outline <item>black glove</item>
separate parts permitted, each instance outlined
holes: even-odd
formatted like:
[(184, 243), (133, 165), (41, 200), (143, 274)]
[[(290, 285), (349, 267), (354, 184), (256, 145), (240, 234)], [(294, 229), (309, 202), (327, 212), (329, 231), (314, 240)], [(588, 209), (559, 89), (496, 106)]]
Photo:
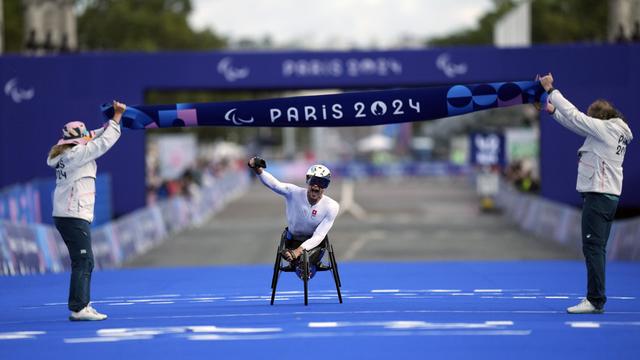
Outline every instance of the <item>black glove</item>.
[(292, 249), (284, 249), (283, 251), (282, 249), (281, 255), (286, 261), (290, 262), (294, 260), (295, 260), (295, 255)]
[(255, 165), (251, 166), (251, 161), (248, 162), (248, 166), (255, 169), (256, 168), (267, 168), (266, 161), (263, 159), (259, 157), (253, 157), (252, 159), (254, 160), (253, 163)]

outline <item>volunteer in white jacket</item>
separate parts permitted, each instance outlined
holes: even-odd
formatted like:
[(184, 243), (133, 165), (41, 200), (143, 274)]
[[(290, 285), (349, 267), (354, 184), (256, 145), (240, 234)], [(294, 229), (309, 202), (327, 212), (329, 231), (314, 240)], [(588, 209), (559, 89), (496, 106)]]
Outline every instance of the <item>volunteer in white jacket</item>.
[[(314, 165), (309, 168), (306, 175), (307, 189), (288, 183), (282, 183), (271, 174), (265, 170), (266, 164), (264, 160), (256, 157), (249, 160), (248, 164), (258, 176), (263, 184), (276, 193), (286, 198), (286, 208), (287, 226), (282, 235), (285, 240), (285, 250), (282, 255), (288, 262), (295, 262), (304, 250), (310, 251), (322, 244), (333, 225), (339, 211), (339, 203), (324, 194), (325, 189), (330, 185), (331, 171), (323, 165)], [(319, 251), (310, 253), (310, 262), (314, 267), (322, 266), (321, 259), (324, 252)]]
[(563, 96), (561, 92), (553, 87), (553, 76), (549, 74), (540, 79), (541, 84), (548, 93), (547, 111), (563, 126), (586, 139), (578, 151), (579, 162), (576, 190), (581, 193), (584, 200), (582, 212), (582, 240), (587, 272), (587, 297), (577, 305), (568, 308), (567, 313), (602, 313), (606, 302), (605, 285), (606, 246), (622, 189), (623, 173), (622, 166), (626, 149), (633, 137), (630, 129), (617, 109), (607, 100), (596, 100), (589, 107), (586, 114), (581, 112)]
[(69, 320), (76, 321), (105, 320), (107, 316), (96, 311), (90, 304), (90, 285), (94, 261), (91, 243), (90, 225), (94, 216), (96, 164), (95, 160), (109, 150), (121, 136), (120, 119), (126, 108), (125, 104), (114, 101), (113, 106), (115, 113), (113, 119), (106, 123), (104, 128), (89, 133), (83, 123), (78, 121), (67, 123), (62, 129), (63, 137), (51, 149), (46, 163), (56, 170), (56, 186), (53, 198), (53, 214), (54, 222), (68, 249), (72, 268), (69, 292), (68, 307), (71, 312)]

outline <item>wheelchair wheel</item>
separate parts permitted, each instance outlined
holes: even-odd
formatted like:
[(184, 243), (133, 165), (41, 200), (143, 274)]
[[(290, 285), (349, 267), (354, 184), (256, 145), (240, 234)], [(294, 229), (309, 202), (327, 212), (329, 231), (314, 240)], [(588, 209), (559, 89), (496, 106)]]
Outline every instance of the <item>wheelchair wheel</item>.
[(308, 253), (305, 249), (303, 252), (303, 271), (304, 293), (304, 303), (306, 307), (308, 304), (308, 283), (310, 275), (309, 272), (309, 258)]
[(338, 269), (338, 265), (335, 256), (333, 248), (333, 247), (330, 243), (329, 248), (329, 252), (331, 264), (332, 268), (335, 273), (335, 277), (337, 284), (337, 286), (341, 287), (341, 282)]
[(272, 282), (271, 286), (272, 290), (271, 300), (270, 304), (273, 305), (274, 303), (277, 284), (280, 272), (280, 265), (282, 257), (281, 252), (284, 246), (284, 242), (281, 238), (280, 244), (277, 251), (273, 274), (272, 278)]
[(343, 300), (342, 302), (341, 289), (340, 291), (341, 284), (337, 267), (337, 263), (334, 254), (332, 245), (329, 245), (329, 251), (331, 266), (332, 272), (336, 286), (337, 296), (338, 294), (339, 303), (342, 304)]
[(277, 285), (278, 279), (279, 278), (280, 266), (281, 255), (279, 253), (276, 257), (276, 261), (274, 271), (272, 282), (272, 291), (271, 300), (270, 304), (273, 305), (274, 303)]
[(281, 240), (277, 250), (275, 263), (274, 268), (274, 272), (272, 277), (272, 281), (271, 288), (274, 289), (277, 283), (277, 282), (279, 275), (280, 265), (282, 256), (281, 255), (282, 250), (284, 245), (282, 239)]

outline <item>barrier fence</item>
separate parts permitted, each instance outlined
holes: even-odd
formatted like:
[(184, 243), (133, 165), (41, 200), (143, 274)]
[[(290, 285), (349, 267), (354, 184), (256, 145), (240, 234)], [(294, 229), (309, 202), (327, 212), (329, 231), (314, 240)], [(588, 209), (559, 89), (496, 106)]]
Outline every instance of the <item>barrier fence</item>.
[[(42, 179), (36, 179), (23, 184), (17, 184), (0, 190), (0, 220), (6, 220), (14, 223), (29, 224), (42, 223), (53, 225), (53, 220), (51, 216), (53, 205), (52, 198), (56, 183), (55, 178), (44, 178)], [(99, 173), (96, 178), (95, 185), (97, 194), (94, 207), (94, 220), (91, 226), (95, 227), (106, 223), (110, 221), (112, 217), (112, 197), (111, 176), (106, 173)]]
[[(117, 267), (128, 259), (144, 252), (166, 240), (173, 234), (190, 226), (198, 225), (223, 208), (227, 202), (242, 194), (250, 183), (246, 171), (230, 171), (221, 177), (212, 185), (202, 189), (197, 198), (175, 197), (141, 209), (92, 230), (92, 241), (96, 268), (100, 269)], [(0, 275), (19, 275), (66, 271), (70, 269), (67, 250), (57, 230), (50, 225), (22, 223), (0, 220)], [(503, 183), (496, 197), (497, 204), (522, 228), (539, 236), (550, 239), (573, 249), (577, 252), (581, 252), (581, 218), (579, 209), (545, 199), (535, 195), (523, 193)], [(608, 260), (640, 261), (640, 218), (614, 221), (608, 244)]]
[[(544, 199), (540, 196), (523, 193), (518, 191), (511, 186), (504, 183), (500, 185), (501, 190), (496, 197), (499, 207), (523, 229), (527, 231), (562, 244), (573, 249), (578, 253), (582, 252), (581, 229), (581, 210), (561, 203)], [(631, 219), (619, 220), (614, 222), (607, 245), (607, 258), (611, 260), (640, 261), (640, 217)]]
[[(100, 269), (117, 267), (128, 259), (143, 253), (166, 240), (173, 234), (190, 226), (199, 224), (222, 209), (230, 201), (243, 193), (250, 182), (246, 171), (230, 171), (216, 180), (211, 186), (202, 188), (198, 196), (190, 199), (181, 196), (169, 199), (141, 209), (92, 230), (92, 244), (95, 261), (95, 268)], [(66, 271), (70, 270), (70, 262), (66, 247), (55, 227), (45, 224), (18, 223), (0, 219), (0, 275), (22, 275)]]

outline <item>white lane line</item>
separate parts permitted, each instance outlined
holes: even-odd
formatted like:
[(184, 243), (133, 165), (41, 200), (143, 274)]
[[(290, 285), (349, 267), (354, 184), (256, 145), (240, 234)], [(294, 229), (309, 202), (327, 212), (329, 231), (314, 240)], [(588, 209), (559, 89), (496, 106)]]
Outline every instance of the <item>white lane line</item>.
[(600, 328), (600, 324), (596, 322), (567, 322), (564, 324), (566, 324), (572, 327), (573, 328)]
[(337, 328), (338, 326), (338, 322), (309, 322), (308, 325), (308, 327), (313, 328)]
[(564, 323), (572, 327), (581, 328), (598, 328), (604, 326), (640, 326), (640, 322), (632, 321), (628, 322), (622, 321), (571, 321)]
[(546, 299), (569, 299), (569, 297), (567, 296), (545, 296)]
[(401, 291), (398, 289), (374, 289), (369, 292), (374, 293), (397, 293)]
[(47, 333), (43, 331), (18, 331), (16, 332), (8, 332), (0, 333), (0, 340), (11, 340), (32, 339), (34, 338), (38, 335), (42, 335)]
[(146, 304), (155, 305), (160, 305), (169, 304), (173, 304), (176, 302), (172, 301), (159, 301), (155, 302), (150, 302)]
[[(154, 319), (158, 320), (163, 319), (196, 319), (219, 318), (248, 317), (255, 317), (260, 316), (264, 317), (275, 316), (290, 316), (297, 315), (301, 316), (318, 315), (377, 314), (444, 314), (452, 313), (453, 314), (566, 314), (566, 311), (554, 310), (539, 311), (533, 310), (512, 310), (508, 311), (496, 310), (412, 310), (390, 311), (383, 310), (375, 311), (314, 311), (271, 313), (240, 313), (218, 314), (178, 315), (150, 316), (136, 316), (109, 317), (113, 320), (143, 320)], [(607, 311), (606, 314), (610, 315), (614, 314), (619, 315), (640, 315), (640, 311)], [(30, 319), (25, 321), (8, 321), (0, 322), (0, 325), (9, 325), (32, 324)], [(54, 320), (41, 320), (40, 323), (56, 323), (60, 321), (56, 319)], [(276, 300), (291, 300), (287, 298), (276, 298)]]
[(504, 290), (500, 289), (474, 289), (474, 292), (479, 293), (500, 293)]
[(179, 294), (159, 294), (157, 295), (149, 295), (129, 296), (115, 296), (105, 297), (108, 299), (120, 299), (139, 298), (153, 298), (174, 297), (179, 297), (183, 295)]
[(94, 343), (113, 342), (135, 340), (149, 340), (153, 339), (153, 336), (131, 336), (129, 337), (100, 337), (78, 338), (64, 338), (64, 342), (69, 344), (86, 343)]
[(479, 331), (471, 330), (422, 330), (420, 331), (378, 331), (356, 332), (302, 332), (267, 335), (247, 335), (243, 336), (233, 335), (218, 335), (214, 334), (208, 335), (196, 335), (188, 337), (189, 340), (212, 341), (230, 341), (239, 340), (243, 341), (262, 340), (288, 339), (295, 338), (311, 338), (348, 337), (358, 337), (377, 336), (381, 337), (424, 336), (527, 336), (531, 334), (532, 330), (483, 330)]
[(514, 322), (512, 321), (485, 321), (485, 324), (489, 325), (502, 326), (510, 326), (514, 325)]

